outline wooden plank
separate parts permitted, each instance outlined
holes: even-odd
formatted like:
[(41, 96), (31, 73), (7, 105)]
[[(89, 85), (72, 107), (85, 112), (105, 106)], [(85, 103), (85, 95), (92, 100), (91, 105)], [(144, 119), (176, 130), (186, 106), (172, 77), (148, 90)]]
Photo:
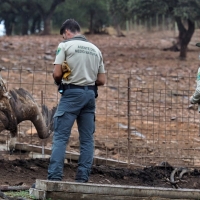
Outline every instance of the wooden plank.
[[(49, 199), (70, 200), (81, 200), (79, 199), (88, 200), (126, 200), (148, 200), (151, 198), (147, 197), (141, 197), (125, 196), (121, 196), (105, 195), (91, 194), (75, 193), (57, 192), (47, 192), (40, 190), (30, 188), (29, 193), (32, 196), (34, 196), (34, 199), (40, 199), (44, 200)], [(150, 199), (157, 200), (169, 200), (169, 198), (166, 198), (154, 197)], [(172, 199), (175, 200), (179, 200), (177, 199)], [(183, 199), (181, 200), (185, 200), (187, 199)]]
[(34, 196), (35, 198), (33, 199), (37, 199), (46, 200), (46, 191), (40, 190), (34, 188), (30, 188), (29, 190), (29, 194), (30, 196)]
[(200, 196), (200, 190), (190, 189), (175, 189), (167, 188), (151, 187), (129, 186), (114, 185), (102, 184), (81, 183), (71, 182), (54, 181), (40, 180), (36, 179), (36, 188), (39, 189), (49, 192), (57, 192), (76, 193), (87, 194), (106, 195), (121, 196), (142, 197), (159, 197), (163, 198), (182, 199), (198, 199)]
[[(94, 156), (94, 163), (97, 165), (106, 165), (116, 167), (127, 167), (127, 162), (120, 161), (112, 159), (107, 159), (102, 157)], [(32, 145), (21, 143), (16, 143), (15, 149), (17, 150), (21, 150), (26, 151), (40, 153), (42, 154), (42, 147), (40, 146)], [(70, 152), (66, 151), (66, 159), (70, 159), (76, 161), (78, 161), (79, 157), (80, 154), (78, 153)], [(145, 166), (134, 163), (130, 163), (130, 168), (142, 167), (146, 167)], [(51, 155), (51, 149), (49, 148), (44, 148), (44, 154)]]
[[(66, 200), (81, 200), (79, 199), (88, 200), (150, 200), (150, 198), (148, 197), (142, 197), (124, 196), (120, 196), (106, 195), (90, 194), (74, 193), (56, 192), (47, 192), (46, 194), (46, 198), (53, 199)], [(155, 198), (152, 200), (166, 200), (166, 198), (162, 198), (158, 197), (160, 198)], [(170, 200), (168, 198), (167, 200)]]
[[(39, 153), (43, 154), (42, 153), (42, 148), (41, 146), (31, 145), (23, 143), (16, 143), (15, 148), (16, 150), (20, 150)], [(44, 148), (44, 154), (52, 155), (51, 154), (51, 149), (49, 148)]]
[(7, 143), (5, 142), (9, 140), (9, 139), (8, 135), (1, 135), (0, 138), (0, 142)]
[(4, 185), (0, 185), (0, 191), (16, 191), (27, 190), (30, 188), (27, 186), (9, 186), (5, 185), (4, 187)]

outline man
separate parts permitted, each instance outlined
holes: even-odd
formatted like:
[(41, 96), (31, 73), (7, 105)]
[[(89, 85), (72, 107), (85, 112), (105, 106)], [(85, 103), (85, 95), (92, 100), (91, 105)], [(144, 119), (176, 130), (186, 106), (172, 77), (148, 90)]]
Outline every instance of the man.
[[(63, 91), (57, 110), (54, 116), (54, 134), (53, 139), (52, 152), (48, 169), (48, 180), (62, 180), (66, 146), (70, 136), (71, 130), (75, 120), (77, 121), (78, 131), (79, 131), (80, 151), (80, 155), (78, 163), (78, 167), (75, 179), (78, 182), (87, 182), (88, 180), (93, 160), (93, 150), (94, 146), (93, 139), (93, 134), (95, 130), (95, 93), (96, 86), (100, 86), (105, 84), (105, 72), (102, 55), (99, 49), (85, 38), (80, 32), (80, 26), (74, 19), (68, 19), (61, 25), (60, 33), (63, 37), (64, 41), (59, 44), (58, 47), (54, 64), (53, 78), (58, 85), (62, 84)], [(71, 71), (70, 75), (65, 79), (63, 79), (62, 63), (66, 61)]]
[[(195, 104), (198, 103), (198, 110), (200, 113), (200, 66), (197, 73), (197, 80), (196, 78), (197, 85), (195, 90), (193, 94), (190, 98), (190, 102), (191, 104)], [(196, 46), (199, 47), (200, 47), (200, 43), (197, 43)]]
[(195, 90), (193, 94), (190, 98), (190, 102), (191, 104), (195, 104), (198, 103), (199, 105), (200, 101), (200, 69), (199, 67), (197, 75), (197, 78), (196, 82), (197, 80), (197, 85)]

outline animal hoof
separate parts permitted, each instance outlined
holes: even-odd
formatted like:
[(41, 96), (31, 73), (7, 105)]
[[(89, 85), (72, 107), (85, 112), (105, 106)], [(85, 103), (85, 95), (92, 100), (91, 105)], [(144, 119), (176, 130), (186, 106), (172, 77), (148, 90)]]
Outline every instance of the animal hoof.
[(9, 145), (10, 155), (12, 155), (15, 149), (16, 140), (15, 136), (14, 138), (11, 138), (10, 141)]
[(12, 155), (14, 151), (14, 149), (10, 150), (10, 155)]

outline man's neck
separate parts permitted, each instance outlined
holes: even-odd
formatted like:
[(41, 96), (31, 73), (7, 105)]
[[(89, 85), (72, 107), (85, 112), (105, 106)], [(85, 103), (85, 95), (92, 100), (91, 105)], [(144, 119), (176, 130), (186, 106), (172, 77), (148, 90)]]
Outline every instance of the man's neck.
[(75, 33), (71, 35), (72, 37), (71, 38), (82, 35), (79, 33), (81, 32), (76, 32), (78, 33)]

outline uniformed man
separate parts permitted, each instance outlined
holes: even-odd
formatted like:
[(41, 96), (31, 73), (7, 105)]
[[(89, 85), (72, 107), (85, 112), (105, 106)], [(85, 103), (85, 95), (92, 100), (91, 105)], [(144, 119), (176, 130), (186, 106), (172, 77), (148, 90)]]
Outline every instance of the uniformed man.
[[(78, 163), (78, 167), (75, 179), (78, 182), (87, 182), (89, 177), (90, 172), (93, 161), (93, 148), (94, 150), (93, 134), (95, 130), (95, 124), (94, 120), (95, 116), (95, 100), (96, 86), (100, 86), (105, 84), (105, 72), (102, 55), (99, 49), (85, 38), (80, 32), (80, 26), (74, 19), (68, 19), (61, 25), (60, 33), (63, 37), (64, 41), (58, 45), (54, 66), (53, 77), (55, 81), (58, 85), (62, 85), (63, 92), (56, 112), (54, 116), (54, 134), (53, 139), (52, 152), (48, 169), (48, 180), (62, 180), (66, 146), (70, 136), (72, 126), (76, 120), (79, 132), (80, 148), (80, 155)], [(62, 63), (66, 61), (70, 69), (70, 73), (67, 79), (63, 79)]]
[[(197, 77), (196, 81), (197, 83), (196, 88), (193, 94), (190, 98), (190, 102), (191, 104), (195, 104), (198, 103), (198, 110), (200, 113), (200, 66), (197, 73)], [(196, 46), (199, 47), (200, 47), (200, 43), (197, 43)]]

